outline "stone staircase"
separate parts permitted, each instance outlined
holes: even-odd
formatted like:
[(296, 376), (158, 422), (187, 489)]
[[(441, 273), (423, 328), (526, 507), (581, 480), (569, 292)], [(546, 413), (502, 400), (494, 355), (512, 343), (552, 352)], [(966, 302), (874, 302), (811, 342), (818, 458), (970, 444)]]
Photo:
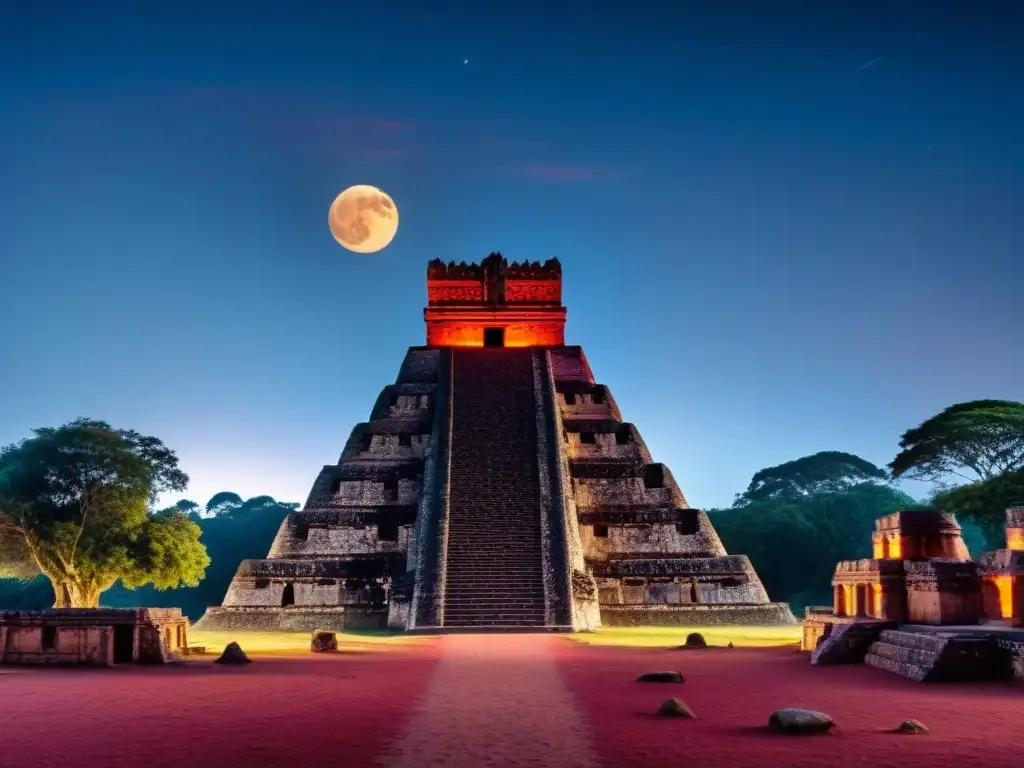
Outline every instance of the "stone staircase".
[(850, 623), (833, 625), (830, 632), (821, 639), (811, 656), (811, 665), (827, 665), (863, 663), (870, 649), (878, 640), (882, 632), (895, 627), (896, 623), (876, 621), (855, 621)]
[(450, 508), (444, 618), (444, 628), (493, 628), (506, 629), (541, 627), (546, 623), (541, 561), (540, 507), (532, 358), (530, 349), (489, 349), (453, 350), (453, 404), (450, 479)]
[(1009, 660), (993, 638), (984, 635), (896, 630), (885, 630), (871, 646), (864, 660), (869, 665), (895, 673), (917, 682), (975, 681), (1005, 679), (1013, 675)]

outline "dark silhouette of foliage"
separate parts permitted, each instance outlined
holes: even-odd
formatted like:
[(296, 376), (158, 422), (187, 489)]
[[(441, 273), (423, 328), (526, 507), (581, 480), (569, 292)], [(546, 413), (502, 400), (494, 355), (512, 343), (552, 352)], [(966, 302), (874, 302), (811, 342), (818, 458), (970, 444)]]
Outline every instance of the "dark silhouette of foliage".
[(244, 502), (238, 494), (231, 492), (221, 492), (214, 495), (207, 503), (205, 509), (206, 515), (210, 516), (214, 516), (222, 514), (229, 514), (232, 510), (241, 506)]
[(888, 478), (884, 470), (862, 458), (848, 453), (833, 451), (825, 451), (761, 470), (754, 475), (745, 492), (737, 496), (735, 504), (739, 505), (779, 498), (797, 499), (804, 497), (835, 492), (869, 482), (885, 482)]
[(34, 436), (0, 450), (0, 555), (3, 559), (2, 575), (42, 574), (52, 583), (57, 607), (95, 607), (101, 594), (119, 579), (133, 587), (148, 583), (162, 589), (184, 584), (197, 584), (209, 560), (200, 542), (198, 526), (175, 508), (151, 515), (149, 506), (161, 492), (183, 490), (189, 479), (178, 467), (178, 457), (159, 440), (131, 430), (116, 430), (103, 421), (80, 419), (60, 427), (34, 430)]
[(1024, 403), (999, 400), (977, 400), (954, 405), (903, 434), (900, 444), (901, 451), (888, 466), (893, 477), (943, 482), (952, 475), (967, 481), (989, 480), (1003, 473), (1024, 469)]
[(831, 604), (831, 578), (838, 561), (871, 556), (871, 534), (876, 518), (900, 509), (920, 506), (913, 498), (888, 486), (866, 482), (837, 490), (795, 497), (781, 495), (710, 512), (711, 519), (728, 552), (748, 554), (772, 600), (790, 601), (796, 611), (808, 603)]

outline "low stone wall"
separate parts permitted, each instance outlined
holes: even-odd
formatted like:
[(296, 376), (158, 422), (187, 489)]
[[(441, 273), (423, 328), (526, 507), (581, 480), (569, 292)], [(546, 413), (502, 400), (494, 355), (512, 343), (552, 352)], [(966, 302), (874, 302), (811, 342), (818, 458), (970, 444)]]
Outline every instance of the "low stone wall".
[(0, 663), (15, 664), (77, 664), (110, 665), (121, 663), (165, 663), (171, 653), (187, 646), (188, 622), (177, 608), (147, 608), (115, 609), (99, 608), (95, 609), (56, 609), (37, 611), (12, 611), (0, 613)]
[(240, 607), (211, 607), (193, 627), (197, 630), (213, 631), (218, 630), (311, 631), (318, 629), (341, 631), (348, 629), (377, 629), (386, 628), (388, 624), (388, 611), (359, 611), (343, 608), (297, 609), (293, 608), (272, 610)]
[(798, 623), (787, 603), (769, 603), (758, 605), (693, 605), (689, 606), (665, 605), (634, 606), (600, 605), (602, 626), (678, 626), (789, 625)]

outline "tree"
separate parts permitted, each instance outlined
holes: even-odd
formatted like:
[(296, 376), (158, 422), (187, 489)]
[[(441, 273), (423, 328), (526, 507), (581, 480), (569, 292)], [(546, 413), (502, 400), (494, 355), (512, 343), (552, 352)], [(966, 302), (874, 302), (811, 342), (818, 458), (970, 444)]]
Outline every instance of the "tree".
[(193, 620), (199, 619), (208, 606), (220, 604), (240, 562), (244, 559), (265, 557), (288, 512), (300, 505), (293, 503), (277, 502), (270, 496), (257, 496), (222, 514), (205, 516), (198, 521), (211, 562), (202, 581), (196, 587), (183, 587), (165, 592), (157, 592), (148, 586), (132, 590), (119, 583), (104, 596), (104, 603), (114, 606), (178, 606)]
[(999, 400), (978, 400), (954, 405), (903, 434), (900, 444), (901, 451), (888, 466), (893, 477), (943, 482), (952, 475), (967, 481), (988, 480), (1001, 474), (1024, 468), (1024, 403)]
[(202, 508), (196, 502), (186, 499), (182, 499), (175, 503), (174, 508), (182, 514), (192, 520), (197, 521), (202, 518)]
[(736, 505), (730, 509), (710, 511), (710, 517), (727, 551), (747, 554), (772, 599), (790, 602), (796, 611), (805, 604), (831, 604), (831, 578), (837, 562), (871, 556), (871, 533), (876, 519), (897, 510), (919, 506), (913, 498), (889, 486), (865, 481), (857, 485), (798, 496), (779, 495)]
[(745, 492), (737, 496), (735, 504), (740, 505), (779, 498), (797, 499), (818, 494), (835, 492), (864, 483), (879, 483), (887, 480), (887, 475), (883, 470), (870, 462), (852, 454), (835, 451), (824, 451), (812, 455), (761, 470), (754, 475)]
[(241, 497), (237, 494), (232, 492), (220, 492), (211, 497), (207, 503), (205, 508), (207, 516), (215, 516), (229, 513), (243, 504)]
[(990, 550), (1003, 547), (1005, 532), (1005, 510), (1010, 507), (1024, 505), (1024, 469), (1017, 469), (985, 480), (955, 488), (943, 490), (935, 495), (932, 504), (956, 515), (959, 520), (971, 521), (980, 527)]
[(149, 514), (149, 506), (161, 492), (183, 490), (189, 479), (178, 467), (178, 457), (159, 440), (131, 430), (116, 430), (103, 421), (80, 419), (60, 427), (36, 429), (33, 437), (0, 449), (0, 539), (7, 573), (36, 571), (46, 577), (54, 587), (55, 607), (97, 607), (100, 594), (120, 578), (130, 585), (151, 583), (160, 588), (199, 583), (210, 560), (199, 540), (200, 528), (177, 509)]

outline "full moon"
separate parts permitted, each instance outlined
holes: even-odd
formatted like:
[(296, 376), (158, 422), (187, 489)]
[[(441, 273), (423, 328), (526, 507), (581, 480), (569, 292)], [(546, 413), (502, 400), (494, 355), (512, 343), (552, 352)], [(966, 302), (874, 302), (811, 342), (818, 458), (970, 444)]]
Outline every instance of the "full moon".
[(328, 222), (331, 233), (337, 242), (345, 248), (356, 253), (372, 253), (380, 251), (390, 243), (396, 234), (398, 223), (397, 207), (391, 197), (379, 189), (368, 185), (356, 185), (346, 189), (336, 197), (329, 210)]

